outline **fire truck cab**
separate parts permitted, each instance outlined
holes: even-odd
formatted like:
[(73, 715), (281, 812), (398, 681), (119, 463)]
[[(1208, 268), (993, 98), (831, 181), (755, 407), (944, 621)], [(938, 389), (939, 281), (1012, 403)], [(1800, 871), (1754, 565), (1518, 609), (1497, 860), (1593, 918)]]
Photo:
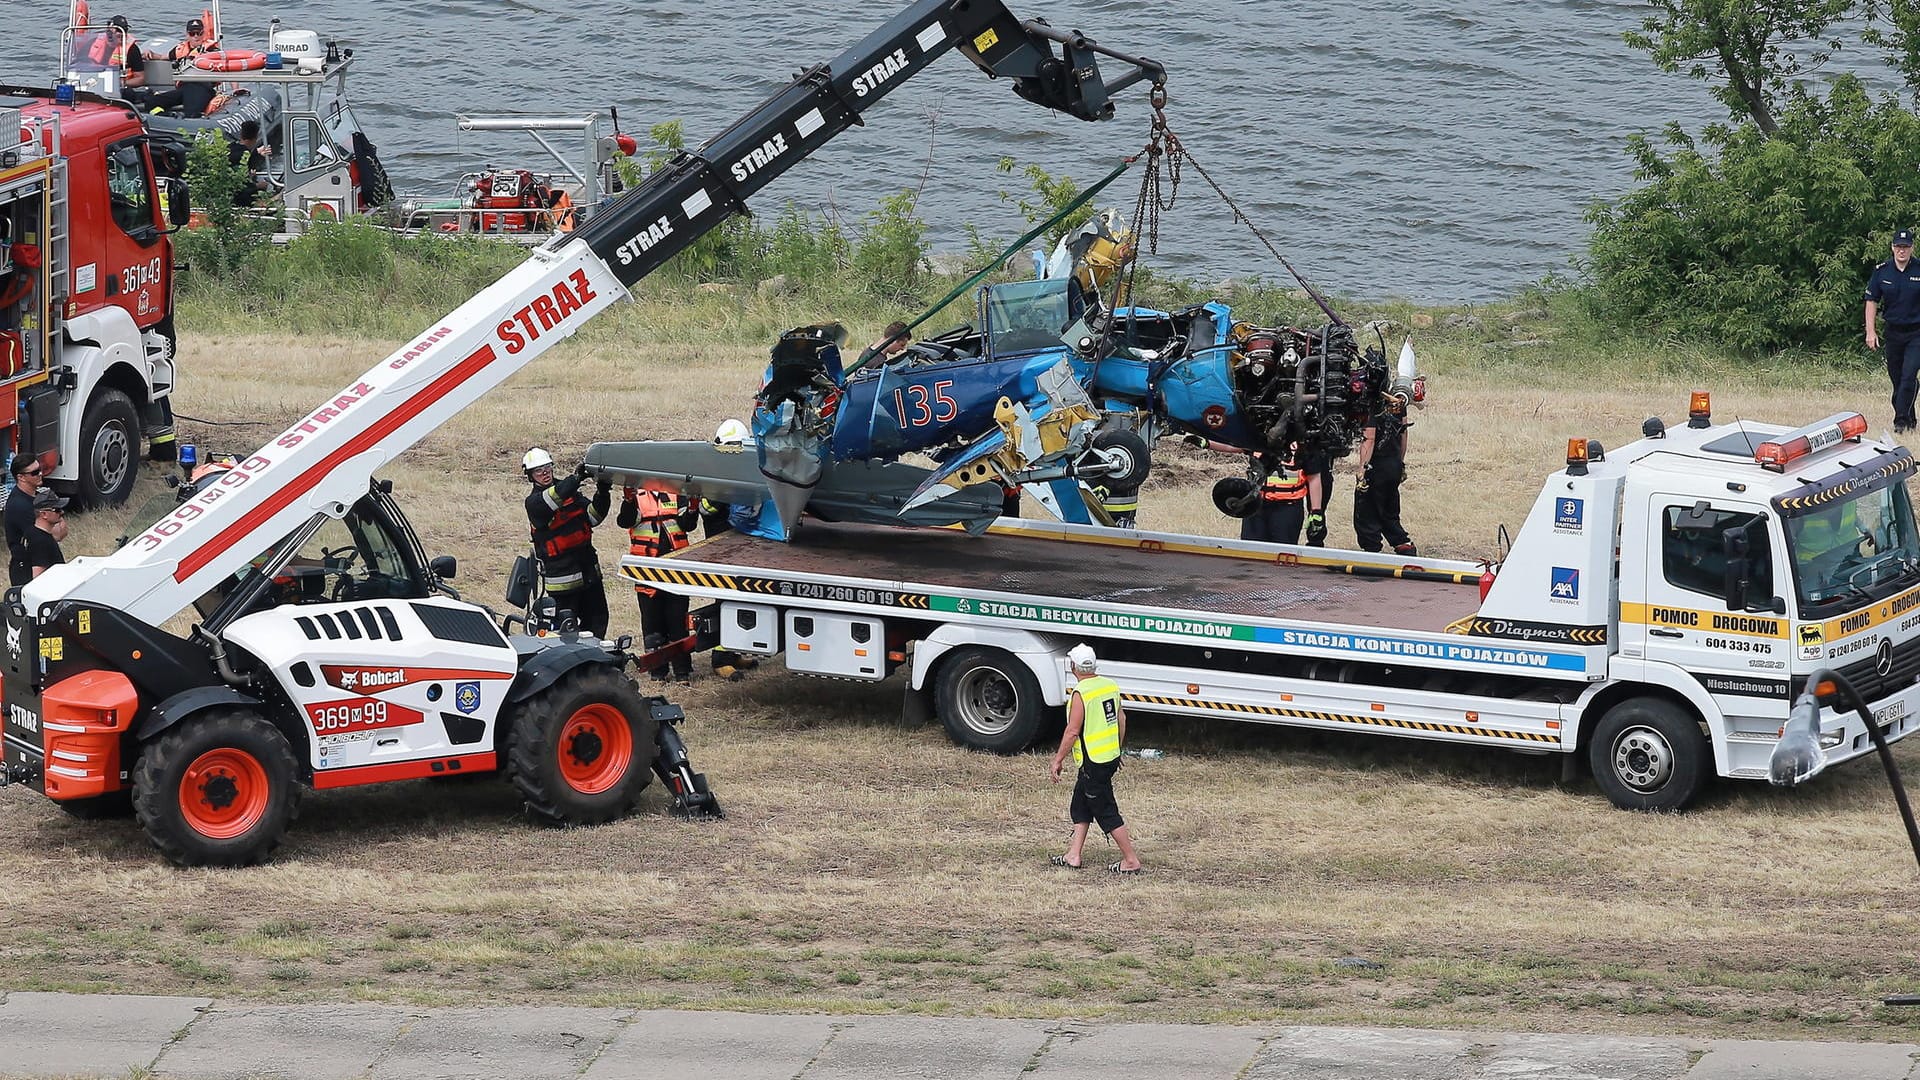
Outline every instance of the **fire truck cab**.
[(56, 484), (90, 506), (122, 502), (132, 490), (143, 433), (157, 458), (173, 456), (170, 396), (175, 381), (174, 254), (170, 233), (184, 221), (190, 207), (183, 181), (159, 174), (143, 121), (127, 104), (66, 89), (54, 92), (0, 86), (0, 447), (41, 458)]

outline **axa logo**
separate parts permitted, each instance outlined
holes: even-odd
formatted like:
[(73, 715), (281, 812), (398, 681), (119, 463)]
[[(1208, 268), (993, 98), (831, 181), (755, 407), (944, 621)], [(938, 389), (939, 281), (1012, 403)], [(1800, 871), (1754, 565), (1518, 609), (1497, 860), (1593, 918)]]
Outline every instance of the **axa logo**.
[(1552, 567), (1551, 572), (1549, 599), (1557, 601), (1570, 602), (1578, 601), (1580, 592), (1579, 568)]

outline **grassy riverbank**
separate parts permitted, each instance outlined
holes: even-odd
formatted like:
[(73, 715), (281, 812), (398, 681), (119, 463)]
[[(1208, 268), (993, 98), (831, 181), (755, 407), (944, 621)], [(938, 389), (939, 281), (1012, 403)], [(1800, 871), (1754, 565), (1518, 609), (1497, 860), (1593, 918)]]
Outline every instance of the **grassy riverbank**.
[[(1064, 790), (1045, 783), (1043, 755), (999, 758), (956, 750), (938, 728), (900, 724), (898, 686), (806, 681), (772, 668), (735, 685), (704, 677), (683, 693), (690, 746), (733, 816), (694, 826), (667, 818), (656, 790), (635, 817), (600, 829), (560, 832), (525, 825), (506, 785), (414, 783), (312, 796), (275, 864), (246, 872), (178, 871), (163, 864), (131, 822), (81, 823), (23, 792), (0, 797), (0, 846), (9, 852), (9, 932), (0, 941), (9, 986), (286, 999), (644, 1004), (779, 1010), (1316, 1022), (1912, 1040), (1919, 1018), (1875, 1003), (1920, 985), (1910, 860), (1880, 774), (1863, 762), (1791, 794), (1749, 784), (1719, 789), (1693, 814), (1653, 817), (1615, 812), (1586, 782), (1560, 787), (1557, 759), (1465, 751), (1421, 742), (1139, 717), (1133, 739), (1168, 756), (1127, 766), (1119, 790), (1152, 871), (1137, 881), (1046, 868), (1064, 839)], [(1647, 414), (1681, 417), (1689, 388), (1713, 388), (1717, 413), (1802, 421), (1855, 405), (1887, 428), (1882, 379), (1868, 364), (1779, 360), (1760, 367), (1708, 352), (1607, 339), (1567, 310), (1523, 302), (1473, 311), (1480, 324), (1416, 332), (1434, 397), (1415, 428), (1405, 515), (1424, 551), (1473, 559), (1492, 554), (1496, 524), (1517, 526), (1571, 433), (1624, 443)], [(517, 456), (536, 441), (569, 463), (595, 439), (705, 436), (722, 416), (743, 414), (772, 331), (834, 313), (873, 334), (887, 311), (836, 311), (818, 297), (680, 288), (647, 293), (524, 371), (386, 469), (430, 550), (460, 557), (460, 587), (490, 601), (525, 536)], [(193, 307), (184, 346), (181, 412), (242, 427), (182, 426), (202, 445), (244, 450), (275, 433), (416, 329), (417, 300), (306, 302), (272, 317)], [(1143, 526), (1230, 534), (1205, 492), (1232, 462), (1166, 444), (1144, 500)], [(70, 552), (104, 551), (122, 523), (102, 513), (78, 519)], [(1341, 474), (1334, 537), (1349, 534), (1351, 474)], [(616, 631), (636, 630), (633, 603), (612, 588)], [(334, 336), (322, 316), (343, 326), (364, 318), (380, 332)], [(1366, 314), (1412, 323), (1417, 311), (1387, 306)]]

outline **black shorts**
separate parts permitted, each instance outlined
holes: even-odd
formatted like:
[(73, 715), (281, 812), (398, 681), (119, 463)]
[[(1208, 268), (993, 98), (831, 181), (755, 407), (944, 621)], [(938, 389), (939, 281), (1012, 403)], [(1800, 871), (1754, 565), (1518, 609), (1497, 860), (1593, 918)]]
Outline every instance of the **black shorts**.
[(1069, 808), (1070, 819), (1075, 825), (1097, 823), (1104, 833), (1111, 833), (1124, 825), (1113, 790), (1112, 780), (1121, 763), (1117, 760), (1105, 763), (1085, 762), (1080, 765)]

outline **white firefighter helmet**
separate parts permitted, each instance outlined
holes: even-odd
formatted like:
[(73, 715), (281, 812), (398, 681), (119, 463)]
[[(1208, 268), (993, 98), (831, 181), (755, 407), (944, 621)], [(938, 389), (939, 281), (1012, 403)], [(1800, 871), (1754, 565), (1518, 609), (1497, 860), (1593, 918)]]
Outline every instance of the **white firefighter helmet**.
[(533, 447), (523, 456), (522, 463), (523, 471), (528, 472), (544, 467), (552, 467), (555, 463), (551, 454), (541, 447)]
[(749, 434), (749, 428), (740, 420), (731, 418), (722, 422), (715, 432), (712, 440), (716, 445), (727, 446), (735, 446), (744, 445)]
[(1072, 669), (1077, 674), (1093, 674), (1097, 669), (1097, 657), (1093, 649), (1088, 644), (1082, 643), (1073, 647), (1068, 653), (1067, 658)]

